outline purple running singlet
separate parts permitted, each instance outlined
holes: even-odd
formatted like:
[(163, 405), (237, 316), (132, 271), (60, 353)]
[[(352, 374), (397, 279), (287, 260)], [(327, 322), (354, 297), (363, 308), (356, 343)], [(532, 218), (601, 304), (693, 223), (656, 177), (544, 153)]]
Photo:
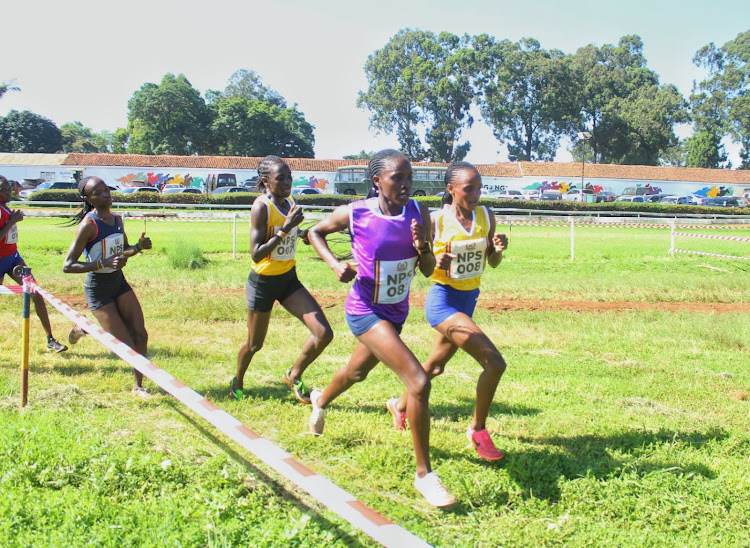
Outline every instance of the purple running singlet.
[(413, 218), (422, 225), (423, 221), (419, 205), (411, 199), (397, 216), (386, 216), (381, 213), (377, 197), (350, 203), (350, 226), (353, 260), (357, 265), (357, 276), (346, 301), (345, 312), (355, 317), (374, 313), (394, 323), (404, 323), (409, 311), (409, 287), (415, 271), (418, 254), (412, 243), (411, 226)]

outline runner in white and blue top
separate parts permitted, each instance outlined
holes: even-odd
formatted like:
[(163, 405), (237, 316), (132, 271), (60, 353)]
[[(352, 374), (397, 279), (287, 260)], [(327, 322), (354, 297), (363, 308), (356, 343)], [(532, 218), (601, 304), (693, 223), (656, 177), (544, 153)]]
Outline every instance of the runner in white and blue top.
[[(67, 253), (62, 270), (67, 273), (86, 273), (85, 294), (90, 309), (102, 328), (142, 355), (147, 356), (148, 336), (141, 306), (134, 292), (125, 279), (122, 270), (129, 258), (152, 246), (151, 240), (143, 232), (135, 245), (130, 245), (124, 229), (122, 219), (111, 211), (112, 202), (109, 187), (99, 177), (86, 177), (78, 185), (79, 194), (84, 203), (83, 207), (74, 218), (73, 223), (79, 222), (74, 239)], [(147, 396), (150, 392), (142, 386), (143, 374), (134, 369), (134, 395)], [(75, 344), (84, 333), (75, 326), (68, 335), (69, 343)], [(87, 261), (79, 260), (83, 253)]]

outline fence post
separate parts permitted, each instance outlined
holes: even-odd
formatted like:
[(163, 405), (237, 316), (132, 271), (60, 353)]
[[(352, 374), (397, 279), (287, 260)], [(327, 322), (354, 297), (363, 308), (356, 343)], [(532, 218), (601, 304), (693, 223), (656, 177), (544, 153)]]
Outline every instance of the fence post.
[(574, 226), (574, 217), (570, 217), (570, 232), (571, 244), (570, 242), (571, 248), (571, 260), (573, 263), (575, 256), (575, 249)]
[(233, 259), (236, 259), (236, 252), (237, 230), (237, 213), (234, 213), (233, 218)]
[(671, 223), (670, 238), (670, 248), (669, 252), (672, 256), (674, 255), (675, 243), (675, 230), (676, 218), (674, 218)]
[(28, 399), (29, 358), (29, 331), (31, 294), (32, 290), (28, 280), (31, 275), (31, 268), (27, 266), (22, 266), (23, 299), (22, 334), (22, 352), (21, 375), (21, 400), (20, 405), (22, 408), (26, 406)]

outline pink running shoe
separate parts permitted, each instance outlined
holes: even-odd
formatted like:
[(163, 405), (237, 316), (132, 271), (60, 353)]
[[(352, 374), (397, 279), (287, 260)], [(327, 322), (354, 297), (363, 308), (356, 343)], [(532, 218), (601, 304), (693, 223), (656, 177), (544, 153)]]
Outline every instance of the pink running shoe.
[(504, 454), (497, 449), (492, 440), (487, 430), (483, 429), (478, 431), (473, 431), (470, 423), (467, 429), (467, 438), (471, 441), (480, 457), (487, 460), (499, 460), (504, 458)]
[(390, 414), (392, 415), (394, 428), (396, 430), (406, 430), (406, 425), (407, 418), (405, 412), (400, 412), (396, 407), (398, 400), (397, 398), (391, 398), (386, 402), (386, 406)]

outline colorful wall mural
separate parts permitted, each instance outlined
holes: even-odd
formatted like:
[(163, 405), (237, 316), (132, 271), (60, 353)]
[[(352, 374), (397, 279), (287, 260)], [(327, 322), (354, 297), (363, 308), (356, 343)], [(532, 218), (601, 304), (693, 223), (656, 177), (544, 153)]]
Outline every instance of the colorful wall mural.
[[(167, 184), (179, 184), (185, 186), (189, 186), (204, 189), (206, 177), (194, 176), (188, 173), (184, 174), (178, 173), (173, 174), (169, 173), (160, 173), (137, 171), (139, 172), (131, 172), (115, 179), (118, 182), (123, 186), (132, 186), (134, 181), (144, 181), (148, 186), (161, 187)], [(293, 183), (293, 187), (307, 187), (319, 189), (323, 192), (329, 192), (331, 187), (327, 178), (317, 176), (313, 174), (303, 174), (294, 176)], [(237, 180), (243, 180), (239, 175)]]
[(294, 177), (293, 182), (293, 188), (303, 187), (307, 187), (319, 189), (323, 192), (328, 192), (328, 188), (329, 182), (327, 178), (319, 179), (314, 175), (303, 175)]
[[(667, 194), (682, 195), (695, 194), (709, 198), (735, 194), (735, 187), (727, 185), (723, 186), (696, 182), (649, 181), (585, 178), (584, 188), (593, 192), (610, 191), (617, 195), (626, 194)], [(166, 184), (181, 184), (203, 189), (207, 178), (218, 170), (200, 170), (187, 172), (180, 170), (159, 171), (143, 168), (127, 168), (103, 166), (85, 168), (84, 176), (93, 175), (99, 176), (109, 181), (115, 181), (124, 186), (132, 185), (133, 181), (140, 181), (153, 186), (160, 186)], [(563, 177), (548, 179), (527, 177), (523, 178), (504, 178), (483, 176), (483, 187), (489, 192), (504, 192), (508, 190), (553, 190), (566, 194), (571, 190), (581, 188), (581, 177)], [(333, 192), (335, 172), (319, 172), (303, 171), (293, 173), (293, 187), (314, 187), (324, 192)], [(238, 181), (246, 181), (257, 175), (256, 170), (233, 170)]]

